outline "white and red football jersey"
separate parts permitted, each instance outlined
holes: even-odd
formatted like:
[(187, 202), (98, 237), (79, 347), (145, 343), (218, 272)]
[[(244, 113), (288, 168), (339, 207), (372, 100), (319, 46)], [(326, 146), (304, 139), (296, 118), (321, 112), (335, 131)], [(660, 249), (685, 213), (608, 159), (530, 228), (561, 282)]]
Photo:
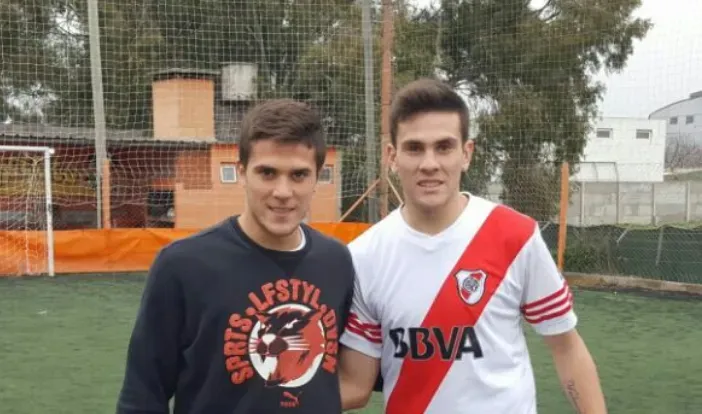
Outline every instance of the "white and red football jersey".
[(349, 244), (357, 274), (354, 297), (346, 329), (340, 340), (346, 346), (381, 360), (386, 414), (454, 414), (493, 413), (536, 414), (536, 392), (531, 363), (522, 327), (525, 320), (541, 335), (559, 334), (574, 329), (577, 321), (569, 288), (556, 266), (539, 230), (537, 222), (505, 206), (468, 194), (470, 201), (458, 219), (439, 235), (430, 236), (417, 232), (407, 225), (398, 209)]

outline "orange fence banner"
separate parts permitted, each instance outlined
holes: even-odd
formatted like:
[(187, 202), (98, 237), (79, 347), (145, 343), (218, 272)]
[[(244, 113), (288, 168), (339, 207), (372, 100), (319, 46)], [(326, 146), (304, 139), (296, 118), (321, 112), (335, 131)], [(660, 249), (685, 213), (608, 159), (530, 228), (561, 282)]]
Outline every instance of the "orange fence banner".
[[(201, 230), (199, 229), (123, 229), (54, 230), (54, 265), (56, 274), (90, 273), (142, 272), (148, 270), (158, 251), (166, 245), (176, 240), (187, 237)], [(0, 276), (17, 276), (31, 274), (46, 274), (48, 270), (46, 231), (0, 231)], [(350, 242), (371, 226), (367, 223), (310, 223), (311, 227), (344, 243)]]

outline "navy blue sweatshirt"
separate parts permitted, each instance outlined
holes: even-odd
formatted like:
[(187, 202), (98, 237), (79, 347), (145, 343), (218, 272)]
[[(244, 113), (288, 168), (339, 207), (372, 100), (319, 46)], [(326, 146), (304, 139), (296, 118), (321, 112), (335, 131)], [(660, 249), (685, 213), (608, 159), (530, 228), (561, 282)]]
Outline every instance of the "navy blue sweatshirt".
[(125, 377), (117, 405), (117, 414), (164, 414), (169, 412), (169, 400), (174, 397), (174, 414), (255, 414), (286, 413), (333, 414), (342, 412), (337, 374), (338, 340), (345, 323), (353, 292), (353, 265), (345, 245), (303, 224), (307, 244), (299, 251), (285, 252), (268, 250), (258, 245), (245, 235), (234, 217), (207, 230), (172, 243), (160, 251), (150, 270), (128, 349)]

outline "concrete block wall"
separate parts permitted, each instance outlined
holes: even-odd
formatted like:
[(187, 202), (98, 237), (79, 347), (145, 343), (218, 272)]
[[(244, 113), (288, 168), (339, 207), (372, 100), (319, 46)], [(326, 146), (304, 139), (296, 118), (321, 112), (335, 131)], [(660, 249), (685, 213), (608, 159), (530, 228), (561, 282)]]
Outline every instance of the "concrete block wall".
[[(654, 225), (693, 222), (702, 222), (702, 181), (681, 181), (674, 182), (640, 183), (614, 182), (573, 182), (568, 213), (568, 223), (572, 225), (637, 224), (642, 225)], [(484, 197), (500, 202), (501, 184), (490, 184)], [(559, 220), (555, 216), (554, 221)]]

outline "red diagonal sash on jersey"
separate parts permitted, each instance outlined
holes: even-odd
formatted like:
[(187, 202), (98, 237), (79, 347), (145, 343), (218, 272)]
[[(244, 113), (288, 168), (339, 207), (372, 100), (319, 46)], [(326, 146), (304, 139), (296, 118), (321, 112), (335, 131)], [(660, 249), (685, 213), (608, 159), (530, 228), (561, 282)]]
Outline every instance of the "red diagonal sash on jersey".
[[(535, 224), (533, 220), (503, 206), (497, 206), (490, 214), (460, 257), (443, 284), (420, 327), (441, 329), (445, 338), (449, 337), (452, 327), (457, 326), (475, 326), (482, 312), (503, 279), (509, 267), (533, 232)], [(427, 360), (413, 360), (406, 357), (399, 373), (397, 382), (392, 391), (387, 404), (386, 414), (424, 414), (436, 392), (453, 362), (435, 356)], [(453, 275), (460, 270), (483, 270), (488, 276), (485, 282), (485, 290), (479, 302), (471, 306), (465, 303), (460, 296), (456, 279)]]

